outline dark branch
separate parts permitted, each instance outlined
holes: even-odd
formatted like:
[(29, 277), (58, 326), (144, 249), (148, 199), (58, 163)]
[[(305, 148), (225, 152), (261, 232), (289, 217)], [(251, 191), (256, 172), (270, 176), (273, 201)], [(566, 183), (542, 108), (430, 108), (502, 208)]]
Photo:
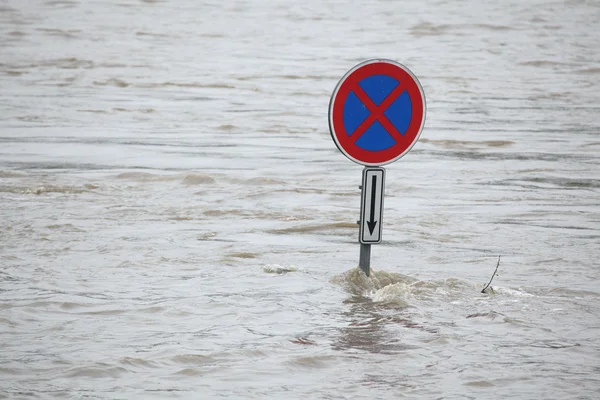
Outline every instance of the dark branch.
[(481, 292), (482, 293), (486, 293), (486, 291), (490, 286), (493, 280), (496, 275), (498, 268), (500, 264), (500, 258), (501, 256), (499, 254), (497, 264), (494, 272), (491, 277), (490, 281), (485, 285)]

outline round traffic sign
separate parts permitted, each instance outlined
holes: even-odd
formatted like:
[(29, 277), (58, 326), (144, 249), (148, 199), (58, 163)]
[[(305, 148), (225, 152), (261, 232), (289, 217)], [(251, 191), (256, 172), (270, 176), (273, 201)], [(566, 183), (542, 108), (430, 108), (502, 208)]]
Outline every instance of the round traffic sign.
[(365, 166), (381, 166), (397, 160), (406, 154), (418, 140), (424, 124), (426, 111), (425, 96), (420, 83), (411, 71), (403, 65), (391, 60), (375, 59), (360, 63), (345, 74), (336, 87), (331, 98), (329, 108), (329, 124), (331, 136), (339, 150), (352, 161)]

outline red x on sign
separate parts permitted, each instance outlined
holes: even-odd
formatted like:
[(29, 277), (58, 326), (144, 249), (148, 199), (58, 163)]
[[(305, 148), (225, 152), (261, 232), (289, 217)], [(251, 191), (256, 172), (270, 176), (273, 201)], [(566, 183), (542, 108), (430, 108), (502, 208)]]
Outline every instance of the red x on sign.
[(379, 121), (388, 132), (395, 138), (399, 140), (402, 140), (402, 135), (384, 114), (387, 109), (404, 91), (404, 87), (400, 84), (389, 94), (381, 104), (376, 105), (360, 86), (357, 84), (351, 89), (358, 98), (370, 112), (370, 114), (359, 127), (350, 134), (355, 141), (376, 121)]
[(370, 60), (357, 65), (342, 78), (333, 93), (329, 109), (329, 122), (331, 135), (339, 150), (351, 160), (360, 164), (368, 166), (386, 165), (400, 158), (409, 151), (418, 139), (425, 120), (425, 96), (418, 80), (407, 68), (398, 63), (388, 60)]

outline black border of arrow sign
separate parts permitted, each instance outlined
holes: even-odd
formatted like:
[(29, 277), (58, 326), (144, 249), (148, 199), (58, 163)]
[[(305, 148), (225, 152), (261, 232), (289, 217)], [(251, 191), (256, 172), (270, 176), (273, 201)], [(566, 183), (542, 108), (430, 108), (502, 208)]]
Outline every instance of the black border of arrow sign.
[[(380, 167), (364, 167), (363, 172), (360, 217), (359, 234), (359, 242), (363, 244), (368, 244), (381, 243), (382, 239), (382, 226), (385, 189), (385, 169)], [(366, 196), (372, 195), (371, 204), (372, 213), (374, 213), (374, 204), (373, 200), (376, 193), (373, 185), (371, 185), (372, 193), (367, 193), (367, 187), (366, 183), (367, 174), (372, 171), (382, 171), (382, 184), (380, 202), (380, 218), (378, 230), (379, 231), (378, 240), (365, 240), (363, 236), (365, 231), (368, 229), (367, 224), (371, 221), (366, 221), (365, 211)], [(368, 219), (372, 219), (370, 215)]]

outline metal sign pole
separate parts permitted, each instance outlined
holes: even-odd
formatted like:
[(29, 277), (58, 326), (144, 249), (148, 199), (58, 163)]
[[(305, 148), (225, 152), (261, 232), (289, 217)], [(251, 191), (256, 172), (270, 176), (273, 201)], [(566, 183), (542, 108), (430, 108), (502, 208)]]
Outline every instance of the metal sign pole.
[(382, 234), (383, 203), (385, 182), (385, 169), (378, 167), (364, 167), (363, 172), (361, 190), (361, 206), (359, 224), (359, 238), (360, 247), (359, 266), (366, 276), (370, 277), (370, 267), (371, 245), (376, 244), (381, 242)]
[(362, 184), (358, 187), (361, 189), (361, 211), (360, 220), (358, 221), (359, 229), (359, 241), (360, 245), (359, 262), (359, 268), (364, 272), (367, 277), (370, 277), (370, 266), (371, 244), (362, 243), (360, 239), (361, 235), (361, 231), (365, 228), (363, 226), (365, 222), (365, 214), (364, 210), (365, 204), (365, 191), (367, 190), (366, 183), (366, 173), (368, 169), (366, 166), (363, 170)]
[(366, 275), (368, 278), (370, 275), (370, 265), (371, 245), (369, 244), (365, 244), (361, 243), (360, 245), (359, 266), (361, 269)]

